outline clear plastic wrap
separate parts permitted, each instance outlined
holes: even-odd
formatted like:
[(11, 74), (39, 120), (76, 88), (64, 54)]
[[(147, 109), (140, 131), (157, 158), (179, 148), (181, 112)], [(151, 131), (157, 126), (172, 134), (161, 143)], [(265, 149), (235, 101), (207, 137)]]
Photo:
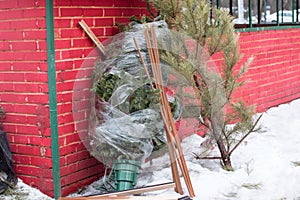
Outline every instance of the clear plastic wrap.
[(94, 157), (110, 167), (118, 159), (129, 159), (142, 162), (152, 154), (154, 150), (158, 150), (166, 146), (165, 129), (160, 113), (159, 102), (159, 91), (151, 87), (153, 80), (147, 76), (134, 43), (134, 37), (137, 41), (151, 78), (152, 74), (144, 33), (145, 26), (154, 25), (158, 44), (163, 82), (163, 87), (166, 91), (178, 132), (181, 138), (198, 132), (201, 115), (201, 107), (197, 90), (186, 76), (184, 69), (179, 70), (179, 66), (174, 66), (171, 61), (175, 56), (181, 59), (185, 59), (202, 77), (210, 88), (211, 97), (215, 103), (211, 112), (217, 116), (222, 112), (220, 109), (223, 102), (222, 98), (223, 92), (218, 86), (220, 78), (216, 72), (213, 63), (208, 62), (210, 58), (203, 48), (196, 47), (195, 42), (189, 38), (169, 29), (164, 21), (160, 21), (145, 25), (136, 24), (127, 32), (119, 34), (104, 42), (105, 50), (105, 58), (101, 57), (97, 50), (93, 51), (80, 69), (74, 86), (73, 105), (74, 119), (76, 123), (76, 128), (82, 141)]

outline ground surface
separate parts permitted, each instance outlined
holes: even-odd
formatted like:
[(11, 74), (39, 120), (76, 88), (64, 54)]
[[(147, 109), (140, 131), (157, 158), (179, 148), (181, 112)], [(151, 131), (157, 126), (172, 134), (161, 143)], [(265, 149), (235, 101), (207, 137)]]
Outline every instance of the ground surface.
[[(204, 139), (195, 136), (185, 139), (182, 145), (185, 151), (187, 163), (196, 195), (196, 199), (238, 199), (245, 200), (249, 199), (262, 200), (278, 199), (291, 200), (300, 200), (300, 99), (294, 101), (289, 104), (280, 105), (279, 107), (269, 109), (263, 116), (261, 122), (264, 130), (260, 133), (251, 135), (233, 154), (232, 159), (235, 172), (229, 172), (222, 170), (218, 161), (200, 161), (193, 158), (192, 153), (198, 151), (200, 144)], [(164, 157), (152, 161), (159, 166), (154, 173), (149, 171), (139, 178), (139, 185), (148, 185), (167, 182), (171, 181), (171, 176), (168, 158)], [(0, 200), (46, 200), (51, 199), (41, 193), (37, 190), (26, 185), (19, 181), (17, 187), (0, 196)], [(79, 194), (73, 194), (74, 196), (92, 194), (96, 192), (95, 188), (101, 183), (101, 179), (89, 186)], [(173, 190), (159, 191), (151, 194), (175, 195)], [(153, 166), (145, 165), (145, 167), (149, 169)], [(218, 152), (211, 152), (212, 155)]]

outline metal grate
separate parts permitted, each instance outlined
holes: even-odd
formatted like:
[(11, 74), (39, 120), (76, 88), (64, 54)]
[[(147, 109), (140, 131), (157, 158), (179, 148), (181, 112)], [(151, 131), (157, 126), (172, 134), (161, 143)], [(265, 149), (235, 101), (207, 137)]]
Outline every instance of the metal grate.
[[(281, 29), (294, 27), (295, 28), (300, 28), (300, 0), (210, 0), (212, 6), (215, 6), (219, 8), (223, 8), (228, 9), (229, 13), (234, 17), (233, 21), (237, 30), (242, 29), (242, 31), (248, 31), (252, 29), (258, 30), (273, 29)], [(213, 17), (213, 12), (210, 16)]]

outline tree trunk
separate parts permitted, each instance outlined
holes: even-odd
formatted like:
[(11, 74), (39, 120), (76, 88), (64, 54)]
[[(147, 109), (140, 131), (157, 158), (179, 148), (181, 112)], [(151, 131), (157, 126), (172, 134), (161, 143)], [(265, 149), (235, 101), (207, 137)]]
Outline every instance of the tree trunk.
[(223, 142), (221, 133), (221, 129), (220, 125), (217, 124), (217, 120), (212, 116), (211, 121), (211, 132), (217, 144), (219, 151), (221, 155), (221, 159), (223, 168), (228, 171), (233, 171), (233, 167), (232, 166), (230, 157), (228, 149), (227, 151)]

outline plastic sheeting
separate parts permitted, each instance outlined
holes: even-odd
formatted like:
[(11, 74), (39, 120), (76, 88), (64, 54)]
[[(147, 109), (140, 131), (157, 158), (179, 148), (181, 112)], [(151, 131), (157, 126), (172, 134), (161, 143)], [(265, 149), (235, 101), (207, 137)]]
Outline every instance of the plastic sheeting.
[(6, 191), (7, 188), (10, 187), (14, 187), (17, 183), (17, 178), (13, 167), (12, 156), (10, 149), (9, 144), (6, 133), (1, 129), (1, 124), (0, 126), (0, 194), (1, 194)]
[[(83, 64), (79, 72), (74, 86), (73, 101), (73, 110), (76, 127), (82, 141), (94, 157), (110, 167), (116, 159), (131, 159), (142, 162), (149, 157), (158, 144), (165, 144), (166, 142), (163, 123), (161, 117), (158, 103), (150, 102), (146, 108), (137, 109), (132, 112), (132, 102), (138, 102), (145, 103), (147, 98), (142, 97), (139, 101), (133, 101), (140, 95), (135, 95), (140, 91), (145, 92), (153, 80), (147, 78), (145, 70), (140, 60), (134, 41), (136, 39), (151, 77), (152, 72), (147, 50), (144, 33), (145, 27), (154, 25), (161, 59), (161, 66), (163, 81), (163, 86), (166, 90), (170, 104), (174, 103), (173, 114), (179, 134), (193, 134), (197, 132), (199, 123), (201, 108), (197, 91), (186, 75), (184, 70), (178, 70), (178, 66), (172, 65), (172, 55), (186, 60), (194, 70), (199, 72), (209, 88), (210, 95), (213, 100), (212, 113), (216, 119), (220, 117), (224, 93), (220, 88), (221, 80), (214, 66), (205, 50), (191, 39), (177, 32), (169, 30), (164, 20), (148, 24), (136, 24), (127, 32), (119, 34), (104, 42), (105, 50), (105, 58), (101, 59), (97, 50), (93, 51)], [(97, 85), (103, 76), (115, 76), (117, 80), (110, 86), (103, 91), (110, 94), (105, 97), (97, 95)], [(222, 126), (222, 119), (219, 124)]]

